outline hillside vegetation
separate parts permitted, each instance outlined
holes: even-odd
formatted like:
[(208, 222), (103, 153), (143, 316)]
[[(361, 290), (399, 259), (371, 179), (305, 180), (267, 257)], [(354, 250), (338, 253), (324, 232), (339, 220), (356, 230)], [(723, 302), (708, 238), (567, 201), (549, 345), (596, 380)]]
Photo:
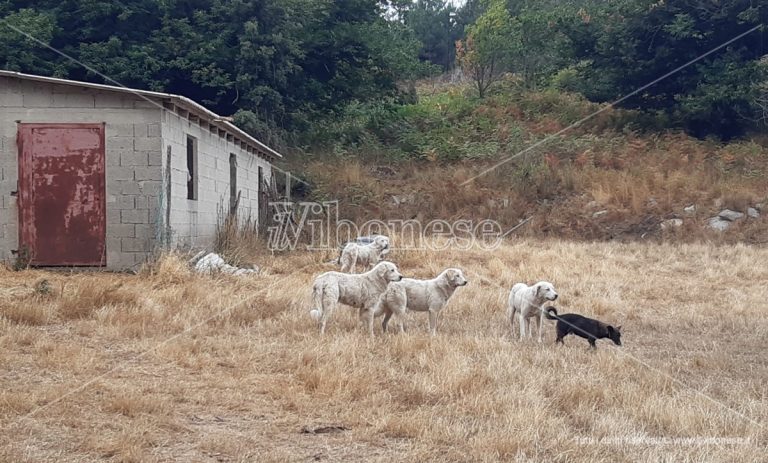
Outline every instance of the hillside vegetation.
[(738, 137), (764, 122), (768, 105), (768, 66), (762, 28), (768, 18), (768, 5), (752, 0), (724, 0), (703, 5), (690, 1), (620, 0), (608, 2), (596, 0), (468, 0), (460, 2), (440, 0), (196, 0), (161, 2), (149, 0), (42, 0), (31, 3), (23, 0), (0, 0), (0, 68), (181, 94), (196, 100), (223, 115), (233, 115), (239, 126), (280, 148), (289, 147), (309, 131), (324, 131), (326, 122), (354, 103), (368, 104), (386, 99), (401, 100), (405, 93), (396, 84), (460, 68), (471, 81), (478, 96), (486, 96), (505, 72), (517, 74), (528, 89), (552, 87), (577, 92), (596, 102), (621, 100), (621, 106), (663, 116), (665, 127), (682, 129), (697, 136)]
[[(725, 143), (713, 139), (699, 140), (679, 131), (659, 130), (660, 121), (643, 113), (590, 103), (580, 96), (555, 90), (526, 90), (510, 76), (485, 99), (479, 99), (468, 84), (424, 83), (418, 87), (418, 102), (406, 105), (382, 103), (350, 106), (333, 124), (309, 140), (312, 146), (331, 145), (331, 150), (295, 153), (293, 167), (313, 186), (307, 199), (340, 201), (342, 216), (361, 220), (374, 219), (492, 218), (512, 227), (524, 218), (534, 217), (520, 232), (590, 239), (651, 237), (664, 235), (681, 239), (708, 238), (762, 242), (768, 239), (765, 219), (739, 221), (725, 233), (711, 232), (705, 223), (724, 208), (745, 212), (750, 206), (761, 206), (768, 195), (768, 152), (760, 135)], [(683, 218), (682, 226), (662, 231), (663, 220)], [(695, 212), (683, 212), (689, 205), (695, 205)], [(509, 160), (476, 178), (491, 167)]]
[[(533, 216), (520, 232), (592, 239), (659, 236), (664, 219), (683, 218), (674, 234), (687, 239), (709, 235), (704, 222), (727, 207), (742, 212), (766, 200), (766, 155), (762, 136), (768, 116), (768, 63), (762, 28), (768, 17), (768, 4), (746, 0), (726, 0), (705, 5), (687, 1), (505, 0), (333, 0), (191, 1), (95, 0), (42, 1), (0, 0), (0, 68), (177, 93), (196, 99), (284, 153), (293, 153), (290, 169), (307, 180), (297, 198), (341, 200), (343, 216), (354, 219), (489, 217), (510, 226)], [(764, 242), (763, 220), (743, 220), (717, 239)], [(521, 151), (525, 153), (468, 183), (484, 169)], [(552, 139), (547, 138), (600, 109), (606, 110)], [(440, 84), (436, 75), (450, 75), (452, 84)], [(695, 204), (696, 212), (683, 217), (683, 208)], [(617, 109), (603, 105), (618, 100)]]

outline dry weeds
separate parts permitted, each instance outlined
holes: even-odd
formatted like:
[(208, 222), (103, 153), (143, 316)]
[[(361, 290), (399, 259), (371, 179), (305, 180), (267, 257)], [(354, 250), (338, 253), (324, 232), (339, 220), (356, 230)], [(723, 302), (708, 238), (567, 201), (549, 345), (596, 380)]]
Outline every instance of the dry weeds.
[[(742, 245), (609, 243), (589, 244), (558, 241), (519, 241), (496, 252), (413, 253), (393, 256), (407, 275), (427, 277), (450, 265), (462, 265), (470, 280), (443, 313), (437, 338), (427, 337), (425, 317), (412, 313), (407, 334), (364, 336), (352, 311), (339, 310), (322, 339), (308, 316), (308, 288), (313, 275), (328, 269), (328, 255), (303, 253), (280, 257), (261, 256), (262, 275), (244, 278), (193, 276), (174, 255), (135, 276), (96, 273), (75, 275), (37, 271), (0, 271), (0, 460), (9, 462), (284, 461), (761, 461), (765, 459), (768, 364), (764, 352), (768, 329), (765, 310), (768, 250)], [(582, 339), (567, 339), (565, 347), (555, 348), (549, 323), (544, 344), (510, 340), (502, 306), (512, 282), (553, 280), (561, 294), (560, 311), (575, 311), (624, 325), (624, 348), (614, 348), (602, 340), (593, 354)], [(35, 282), (45, 279), (58, 291), (43, 299), (35, 292)], [(64, 394), (94, 379), (87, 387), (59, 401)], [(307, 432), (327, 426), (328, 432)]]
[[(746, 141), (724, 145), (698, 140), (674, 132), (652, 137), (608, 132), (599, 138), (592, 135), (548, 144), (538, 152), (509, 162), (474, 180), (475, 176), (500, 160), (445, 163), (421, 161), (396, 162), (388, 159), (322, 158), (308, 164), (305, 156), (297, 157), (297, 170), (304, 171), (313, 185), (312, 200), (332, 199), (339, 202), (340, 216), (359, 223), (369, 220), (414, 218), (426, 223), (434, 219), (473, 219), (478, 221), (491, 217), (509, 229), (531, 215), (536, 218), (518, 232), (531, 237), (545, 236), (578, 240), (635, 239), (641, 237), (690, 242), (705, 239), (731, 243), (744, 242), (759, 244), (768, 242), (767, 219), (739, 221), (724, 234), (710, 230), (706, 221), (727, 207), (743, 212), (759, 203), (768, 210), (768, 149), (756, 142)], [(660, 226), (662, 220), (681, 217), (686, 222), (681, 233), (665, 233)], [(684, 214), (684, 207), (696, 204), (696, 214)], [(599, 219), (592, 215), (599, 211), (606, 211)]]

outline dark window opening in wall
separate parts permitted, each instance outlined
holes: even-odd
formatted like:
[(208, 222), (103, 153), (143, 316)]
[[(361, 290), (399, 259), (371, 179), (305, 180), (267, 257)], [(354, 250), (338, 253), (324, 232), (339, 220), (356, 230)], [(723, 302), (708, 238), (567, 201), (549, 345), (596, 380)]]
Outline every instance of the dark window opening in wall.
[(264, 176), (262, 167), (258, 166), (258, 175), (257, 179), (258, 183), (257, 188), (257, 195), (258, 221), (257, 226), (260, 234), (265, 232), (268, 222), (268, 203), (265, 192), (266, 190), (264, 183)]
[(237, 156), (232, 152), (229, 157), (230, 177), (230, 210), (233, 215), (236, 211), (238, 206), (237, 174)]
[(192, 200), (198, 200), (198, 159), (197, 140), (191, 136), (187, 136), (187, 199)]

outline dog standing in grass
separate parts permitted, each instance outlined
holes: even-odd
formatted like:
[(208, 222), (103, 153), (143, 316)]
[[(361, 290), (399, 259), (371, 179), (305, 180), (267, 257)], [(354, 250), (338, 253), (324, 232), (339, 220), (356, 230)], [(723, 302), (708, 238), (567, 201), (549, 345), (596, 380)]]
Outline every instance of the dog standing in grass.
[(388, 237), (383, 235), (375, 235), (370, 243), (359, 243), (355, 241), (347, 243), (343, 249), (339, 258), (339, 262), (341, 266), (341, 272), (350, 273), (354, 273), (358, 264), (362, 266), (364, 272), (370, 267), (380, 262), (389, 251), (390, 245), (390, 241)]
[[(545, 317), (544, 306), (547, 302), (554, 301), (558, 298), (558, 294), (551, 282), (541, 281), (531, 286), (521, 283), (515, 284), (511, 289), (508, 301), (507, 315), (514, 338), (514, 320), (516, 315), (519, 314), (520, 329), (520, 339), (523, 340), (526, 333), (526, 324), (530, 324), (530, 318), (535, 317), (539, 333), (539, 342), (542, 342), (543, 322)], [(532, 331), (529, 326), (528, 332), (532, 338)]]
[(407, 310), (422, 312), (428, 312), (429, 320), (429, 331), (432, 336), (436, 335), (438, 317), (441, 310), (445, 307), (457, 288), (469, 284), (461, 269), (455, 268), (448, 268), (439, 274), (436, 278), (428, 280), (421, 280), (406, 278), (399, 282), (392, 283), (387, 287), (374, 311), (375, 316), (383, 314), (382, 329), (386, 333), (388, 323), (393, 314), (398, 315), (400, 331), (404, 332), (403, 318)]
[(361, 319), (371, 313), (370, 321), (366, 320), (368, 325), (369, 333), (373, 333), (373, 310), (380, 297), (390, 283), (400, 281), (402, 276), (394, 263), (384, 261), (379, 263), (370, 271), (360, 274), (349, 274), (331, 271), (320, 275), (314, 280), (312, 298), (313, 307), (310, 311), (310, 316), (318, 322), (320, 334), (324, 334), (328, 320), (339, 303), (351, 306), (360, 310)]
[(555, 343), (564, 344), (563, 338), (570, 334), (574, 334), (580, 337), (587, 339), (592, 349), (596, 348), (595, 340), (606, 338), (611, 339), (616, 345), (621, 346), (621, 326), (615, 327), (593, 319), (576, 314), (568, 314), (558, 315), (557, 310), (551, 306), (546, 308), (546, 318), (557, 321), (556, 328), (557, 337)]

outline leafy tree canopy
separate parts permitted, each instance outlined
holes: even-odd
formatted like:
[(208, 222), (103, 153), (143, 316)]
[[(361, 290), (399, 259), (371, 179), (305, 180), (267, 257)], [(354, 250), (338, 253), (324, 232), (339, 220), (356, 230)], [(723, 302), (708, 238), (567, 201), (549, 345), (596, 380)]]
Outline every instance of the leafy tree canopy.
[(103, 81), (100, 76), (17, 32), (16, 28), (124, 85), (182, 94), (204, 103), (217, 112), (230, 115), (241, 109), (255, 114), (269, 126), (293, 128), (313, 114), (326, 114), (354, 100), (367, 100), (395, 94), (398, 79), (416, 76), (422, 69), (417, 58), (421, 45), (411, 31), (384, 18), (384, 3), (377, 0), (169, 0), (161, 2), (150, 0), (40, 0), (28, 9), (29, 1), (0, 0), (0, 68), (91, 81)]

